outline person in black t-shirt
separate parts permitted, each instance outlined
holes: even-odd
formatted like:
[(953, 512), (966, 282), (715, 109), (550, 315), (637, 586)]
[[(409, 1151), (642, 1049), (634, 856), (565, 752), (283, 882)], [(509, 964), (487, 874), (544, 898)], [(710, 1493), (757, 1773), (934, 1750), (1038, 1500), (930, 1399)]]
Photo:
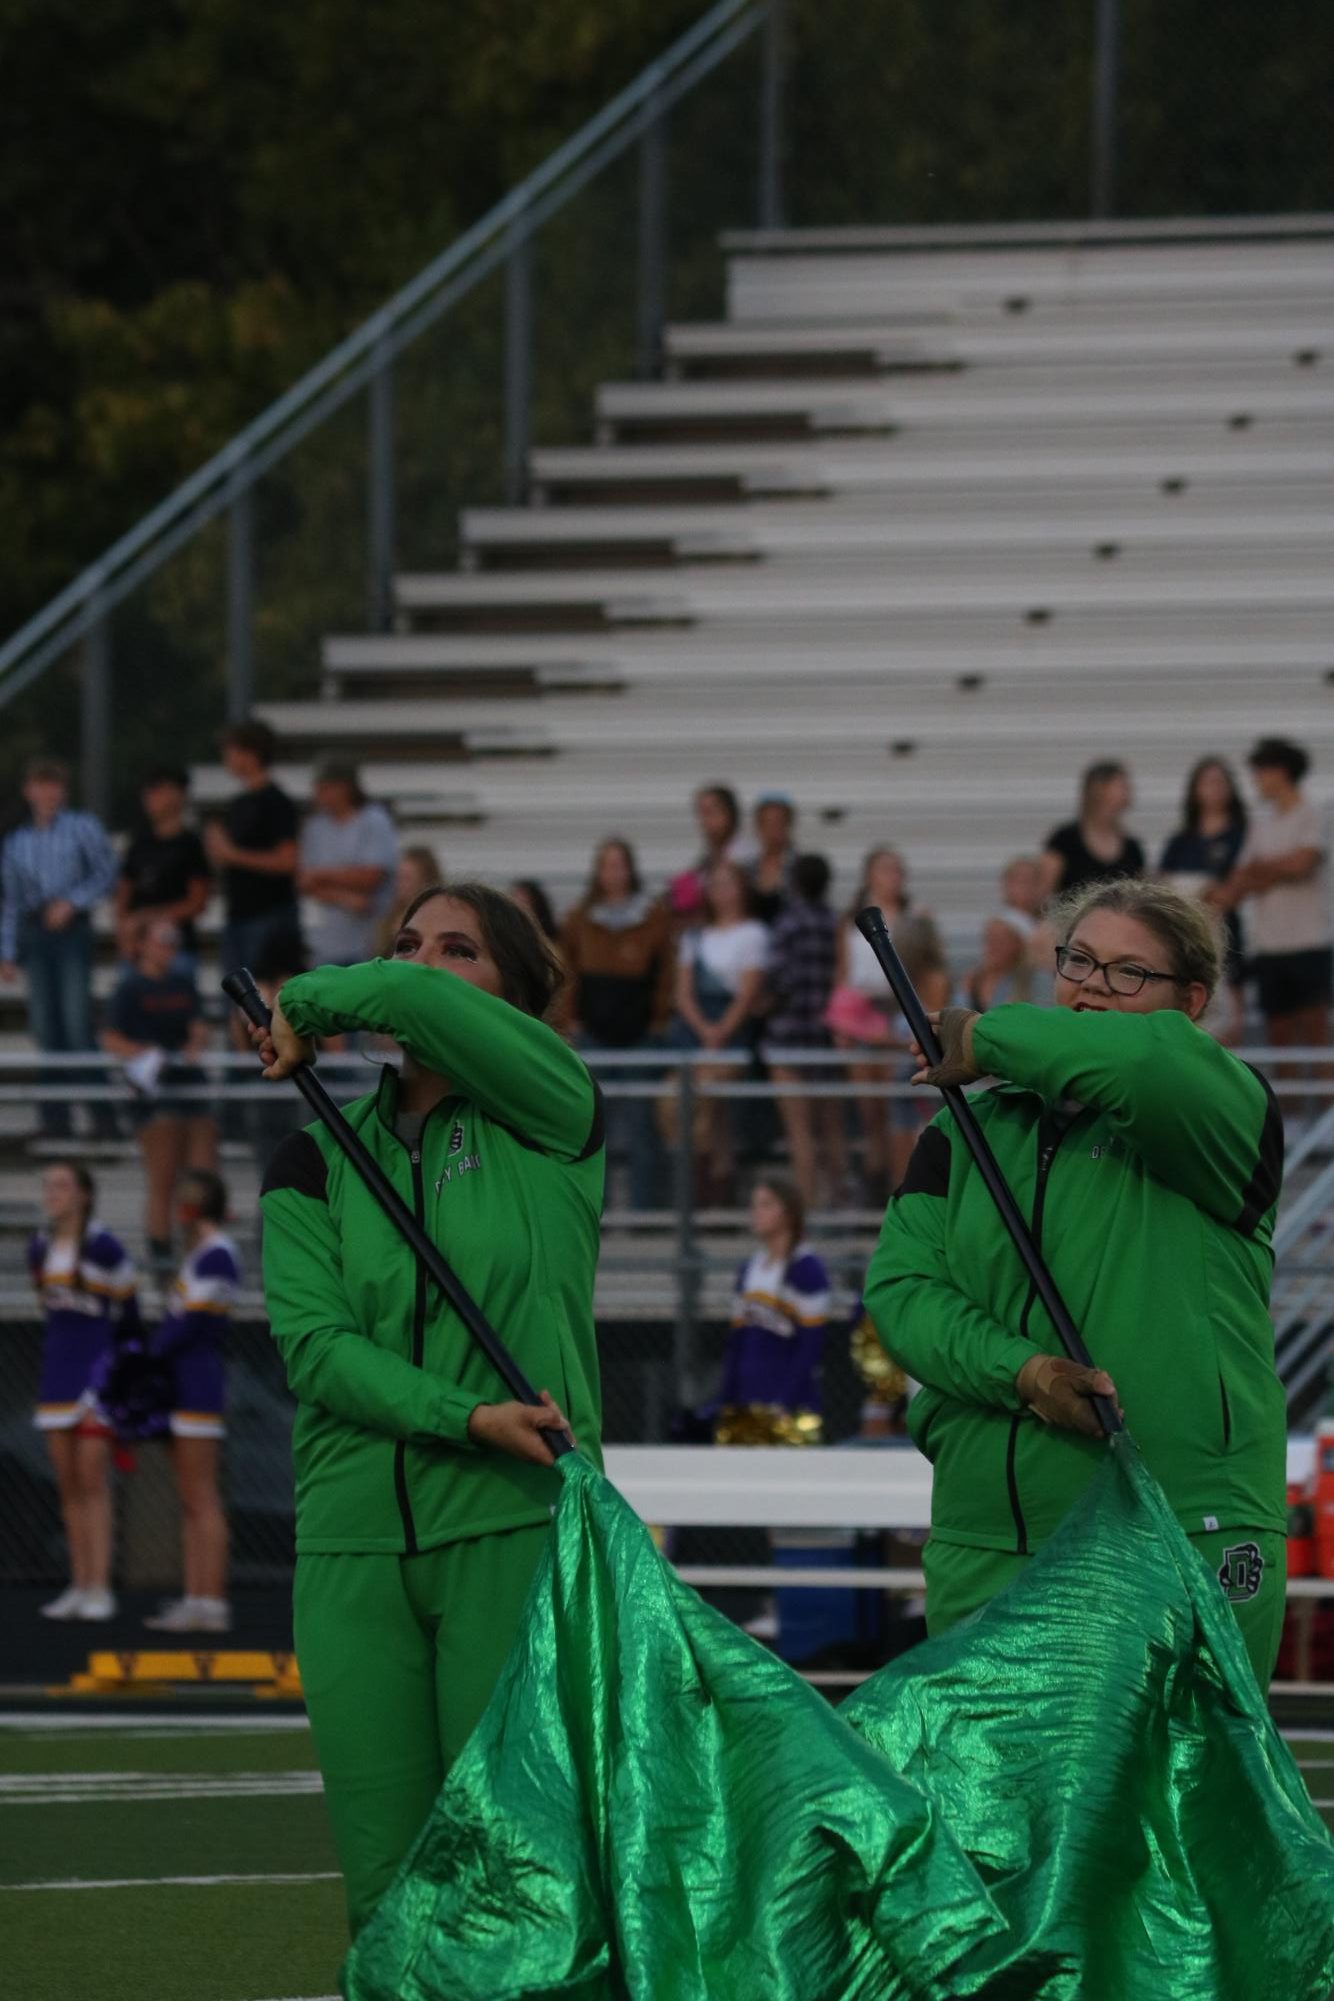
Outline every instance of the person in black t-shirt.
[(1042, 859), (1044, 897), (1072, 892), (1099, 881), (1144, 874), (1147, 859), (1139, 842), (1124, 830), (1123, 819), (1133, 799), (1130, 776), (1122, 763), (1104, 759), (1088, 766), (1082, 778), (1079, 818), (1058, 827), (1047, 838)]
[(165, 766), (152, 769), (142, 781), (140, 796), (146, 826), (132, 838), (123, 859), (117, 885), (115, 908), (117, 943), (120, 956), (127, 963), (133, 958), (136, 943), (146, 919), (161, 919), (178, 925), (182, 953), (193, 957), (198, 946), (193, 920), (203, 912), (210, 890), (210, 871), (202, 840), (185, 822), (188, 782), (184, 770)]
[(172, 1269), (171, 1231), (176, 1183), (184, 1171), (216, 1166), (217, 1130), (207, 1100), (180, 1095), (185, 1087), (202, 1085), (206, 1080), (195, 1059), (207, 1045), (208, 1033), (193, 975), (176, 969), (181, 937), (176, 926), (157, 917), (142, 923), (133, 967), (126, 970), (112, 995), (101, 1039), (106, 1052), (126, 1066), (126, 1077), (135, 1091), (134, 1114), (146, 1179), (146, 1225), (151, 1261), (159, 1276)]
[(221, 820), (211, 822), (204, 838), (209, 859), (222, 873), (226, 910), (222, 957), (224, 971), (234, 971), (261, 954), (268, 934), (279, 927), (297, 927), (298, 812), (291, 799), (270, 777), (277, 740), (265, 723), (250, 721), (230, 727), (223, 739), (224, 764), (243, 789), (225, 807)]

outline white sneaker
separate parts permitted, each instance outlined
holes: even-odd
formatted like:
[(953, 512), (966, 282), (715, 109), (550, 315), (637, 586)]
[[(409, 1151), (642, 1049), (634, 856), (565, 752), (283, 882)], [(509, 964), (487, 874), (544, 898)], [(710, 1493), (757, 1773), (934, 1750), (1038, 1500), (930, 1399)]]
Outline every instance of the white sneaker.
[(226, 1601), (183, 1598), (165, 1605), (159, 1613), (145, 1619), (144, 1626), (151, 1630), (171, 1633), (228, 1632), (231, 1626), (231, 1611)]
[(70, 1585), (58, 1597), (39, 1608), (41, 1617), (53, 1620), (67, 1621), (81, 1616), (84, 1596), (83, 1592), (78, 1586)]
[(90, 1589), (81, 1593), (79, 1609), (72, 1616), (86, 1622), (106, 1622), (115, 1617), (117, 1609), (117, 1600), (109, 1589)]

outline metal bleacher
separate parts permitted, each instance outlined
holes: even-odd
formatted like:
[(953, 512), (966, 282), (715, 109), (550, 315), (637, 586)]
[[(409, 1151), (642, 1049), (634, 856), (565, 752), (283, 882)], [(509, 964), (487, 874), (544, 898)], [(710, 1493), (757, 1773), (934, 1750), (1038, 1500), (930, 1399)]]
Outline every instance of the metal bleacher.
[[(804, 841), (829, 853), (847, 893), (865, 847), (890, 841), (907, 850), (918, 891), (966, 951), (993, 896), (997, 862), (1069, 814), (1078, 769), (1093, 756), (1124, 755), (1137, 777), (1136, 826), (1152, 847), (1171, 823), (1186, 768), (1206, 748), (1238, 757), (1261, 730), (1289, 731), (1316, 750), (1315, 798), (1329, 802), (1334, 620), (1334, 219), (1187, 225), (744, 233), (725, 237), (727, 319), (666, 329), (661, 379), (601, 386), (587, 444), (531, 450), (526, 505), (464, 511), (460, 567), (397, 577), (392, 632), (328, 636), (320, 700), (261, 705), (290, 752), (280, 775), (299, 791), (319, 754), (355, 749), (370, 784), (457, 869), (543, 874), (561, 902), (581, 885), (594, 841), (613, 828), (636, 841), (655, 879), (689, 857), (688, 794), (704, 778), (793, 795)], [(222, 773), (200, 770), (200, 799), (220, 796)]]

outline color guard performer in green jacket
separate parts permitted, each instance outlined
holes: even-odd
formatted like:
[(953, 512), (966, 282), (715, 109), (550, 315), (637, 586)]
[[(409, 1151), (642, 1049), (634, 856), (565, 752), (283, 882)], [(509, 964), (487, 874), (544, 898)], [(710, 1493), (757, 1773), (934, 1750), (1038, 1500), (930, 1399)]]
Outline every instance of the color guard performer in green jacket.
[(1057, 1525), (1088, 1481), (1104, 1445), (1090, 1396), (1114, 1393), (1151, 1470), (1233, 1606), (1258, 1677), (1267, 1686), (1279, 1645), (1285, 1604), (1285, 1398), (1276, 1371), (1268, 1302), (1283, 1151), (1281, 1114), (1265, 1081), (1196, 1025), (1217, 985), (1221, 947), (1203, 907), (1155, 882), (1113, 880), (1078, 895), (1059, 913), (1055, 1009), (1007, 1004), (981, 1015), (953, 1008), (938, 1016), (944, 1061), (923, 1078), (951, 1086), (991, 1075), (998, 1083), (970, 1101), (1098, 1369), (1067, 1361), (947, 1109), (924, 1132), (888, 1213), (868, 1276), (865, 1299), (886, 1350), (922, 1387), (910, 1406), (909, 1430), (934, 1468), (931, 1535), (924, 1553), (929, 1631), (943, 1631), (1000, 1591)]
[(360, 1030), (391, 1036), (406, 1052), (402, 1074), (386, 1066), (376, 1091), (346, 1108), (347, 1118), (547, 1401), (539, 1408), (507, 1400), (489, 1365), (319, 1122), (293, 1134), (274, 1151), (262, 1192), (264, 1285), (271, 1324), (298, 1405), (293, 1440), (297, 1488), (296, 1647), (354, 1932), (364, 1924), (426, 1819), (446, 1771), (484, 1709), (514, 1637), (559, 1487), (542, 1430), (569, 1422), (580, 1448), (599, 1464), (600, 1386), (592, 1307), (604, 1173), (600, 1098), (584, 1063), (543, 1020), (562, 973), (531, 921), (509, 898), (476, 884), (427, 889), (405, 911), (392, 960), (313, 971), (285, 983), (268, 1038), (255, 1036), (274, 1079), (311, 1055), (310, 1037)]

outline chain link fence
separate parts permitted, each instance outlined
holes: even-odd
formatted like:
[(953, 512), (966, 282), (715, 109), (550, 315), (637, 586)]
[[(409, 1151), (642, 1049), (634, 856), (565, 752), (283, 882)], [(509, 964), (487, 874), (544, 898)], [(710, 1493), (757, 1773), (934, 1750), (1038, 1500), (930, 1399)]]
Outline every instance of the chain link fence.
[[(802, 1070), (801, 1082), (775, 1086), (758, 1051), (737, 1075), (719, 1077), (716, 1056), (638, 1050), (629, 1056), (591, 1055), (608, 1101), (612, 1144), (596, 1309), (608, 1443), (661, 1443), (691, 1431), (690, 1415), (717, 1392), (737, 1269), (752, 1247), (744, 1205), (749, 1179), (764, 1165), (784, 1164), (780, 1099), (795, 1093), (844, 1105), (847, 1143), (855, 1174), (867, 1102), (913, 1107), (924, 1121), (935, 1097), (892, 1078), (854, 1084), (829, 1052), (783, 1053), (784, 1064)], [(63, 1539), (45, 1444), (33, 1424), (43, 1334), (24, 1268), (43, 1160), (73, 1150), (98, 1173), (100, 1218), (140, 1254), (142, 1181), (131, 1137), (18, 1142), (13, 1115), (72, 1100), (88, 1127), (99, 1104), (124, 1119), (128, 1093), (117, 1081), (88, 1082), (88, 1059), (9, 1058), (0, 1062), (0, 1175), (0, 1584), (55, 1582), (65, 1573)], [(285, 1577), (292, 1563), (291, 1402), (264, 1317), (259, 1281), (257, 1192), (262, 1161), (281, 1134), (302, 1120), (297, 1100), (253, 1080), (248, 1057), (206, 1057), (206, 1076), (192, 1088), (216, 1118), (247, 1285), (230, 1332), (225, 1494), (232, 1532), (233, 1574), (240, 1584), (272, 1583)], [(1334, 1258), (1334, 1085), (1322, 1051), (1243, 1051), (1268, 1067), (1288, 1121), (1290, 1160), (1274, 1304), (1282, 1364), (1302, 1379), (1305, 1412), (1323, 1396)], [(830, 1272), (834, 1300), (822, 1369), (826, 1446), (857, 1437), (867, 1390), (851, 1356), (851, 1339), (863, 1275), (879, 1228), (881, 1209), (850, 1186), (847, 1199), (812, 1213), (807, 1232)], [(177, 1520), (166, 1445), (138, 1446), (117, 1479), (118, 1577), (130, 1588), (169, 1588), (178, 1577)], [(696, 1112), (714, 1103), (725, 1108), (737, 1161), (733, 1185), (702, 1191)], [(631, 1207), (632, 1142), (644, 1140), (643, 1107), (664, 1201), (655, 1208)], [(744, 1562), (753, 1536), (694, 1530), (686, 1560)], [(356, 1057), (323, 1061), (325, 1082), (342, 1102), (365, 1092), (370, 1072)], [(143, 1317), (153, 1325), (162, 1305), (158, 1281), (144, 1276)], [(86, 1075), (77, 1085), (51, 1081), (82, 1062)]]

